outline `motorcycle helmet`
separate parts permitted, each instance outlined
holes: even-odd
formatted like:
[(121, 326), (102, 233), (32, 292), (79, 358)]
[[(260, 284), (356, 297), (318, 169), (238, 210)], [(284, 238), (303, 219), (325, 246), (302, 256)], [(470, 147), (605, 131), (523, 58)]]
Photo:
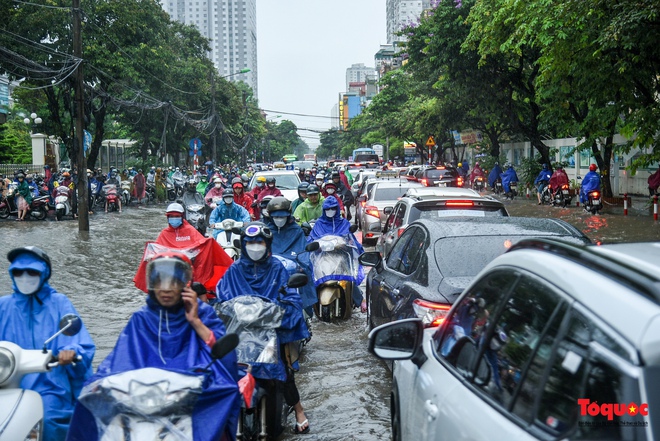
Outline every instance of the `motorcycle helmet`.
[[(273, 240), (273, 232), (262, 222), (249, 222), (241, 232), (241, 249), (243, 253), (242, 255), (254, 262), (265, 262), (270, 256), (270, 251)], [(261, 252), (258, 252), (250, 246), (250, 242), (257, 242), (263, 240), (266, 244), (266, 249)]]
[(490, 349), (494, 351), (499, 351), (504, 345), (507, 342), (508, 338), (506, 333), (500, 329), (496, 330), (490, 342)]
[(266, 183), (266, 179), (265, 176), (258, 176), (256, 179), (257, 186), (259, 184), (261, 184), (262, 185)]
[(177, 203), (173, 203), (169, 204), (166, 210), (166, 216), (171, 217), (169, 216), (178, 217), (183, 217), (184, 212), (184, 208), (181, 204)]
[(298, 194), (300, 198), (304, 198), (303, 197), (301, 193), (307, 194), (307, 190), (310, 184), (307, 182), (301, 182), (298, 186), (297, 191), (298, 189)]
[(225, 204), (229, 205), (233, 203), (234, 199), (234, 193), (232, 189), (228, 188), (223, 191), (222, 197)]
[(173, 290), (180, 293), (184, 287), (189, 286), (192, 280), (192, 263), (188, 257), (183, 253), (177, 252), (165, 252), (156, 254), (147, 264), (146, 271), (146, 279), (147, 289), (150, 295), (153, 295), (155, 289), (168, 290)]
[(307, 196), (314, 195), (316, 194), (317, 196), (319, 193), (319, 188), (317, 185), (311, 184), (307, 187)]
[(194, 178), (192, 178), (188, 180), (188, 187), (189, 191), (193, 192), (197, 191), (196, 190), (197, 183)]
[(337, 171), (333, 171), (331, 175), (331, 179), (335, 180), (334, 179), (336, 178), (339, 179), (340, 177), (340, 173)]
[(287, 198), (282, 196), (278, 196), (271, 199), (267, 204), (267, 209), (271, 217), (278, 217), (289, 216), (291, 213), (291, 202)]
[(269, 186), (274, 186), (276, 182), (276, 178), (273, 176), (269, 176), (266, 180), (266, 184)]
[(232, 188), (235, 188), (239, 186), (242, 188), (244, 187), (243, 180), (239, 177), (236, 177), (231, 180)]
[(24, 179), (25, 177), (22, 173), (18, 173), (16, 176), (17, 179)]
[(457, 165), (458, 167), (462, 167), (462, 163), (460, 161)]
[(590, 164), (589, 169), (591, 171), (596, 171), (597, 169), (597, 165), (595, 164)]
[(249, 182), (249, 177), (245, 173), (241, 175), (240, 178), (244, 184), (244, 188)]
[(323, 189), (329, 194), (335, 194), (336, 192), (337, 185), (333, 182), (331, 181), (324, 184)]
[(549, 165), (544, 163), (542, 166), (543, 171), (544, 170), (548, 170), (549, 167), (547, 166)]
[(24, 246), (26, 247), (15, 248), (8, 252), (7, 257), (10, 263), (9, 270), (10, 274), (15, 278), (15, 274), (14, 270), (27, 270), (29, 275), (29, 270), (38, 271), (41, 273), (41, 286), (50, 278), (52, 269), (51, 261), (48, 255), (40, 248), (33, 246)]

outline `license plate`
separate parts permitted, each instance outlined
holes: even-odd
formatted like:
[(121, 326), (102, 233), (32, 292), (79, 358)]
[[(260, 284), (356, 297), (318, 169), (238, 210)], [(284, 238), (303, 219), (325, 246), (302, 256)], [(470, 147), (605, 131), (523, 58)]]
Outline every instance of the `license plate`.
[(561, 192), (565, 195), (568, 195), (569, 193), (569, 191), (568, 190), (564, 190)]
[(437, 183), (439, 187), (447, 187), (447, 183), (445, 182), (439, 182)]
[(599, 199), (594, 199), (593, 202), (594, 205), (599, 205), (601, 204), (601, 200)]

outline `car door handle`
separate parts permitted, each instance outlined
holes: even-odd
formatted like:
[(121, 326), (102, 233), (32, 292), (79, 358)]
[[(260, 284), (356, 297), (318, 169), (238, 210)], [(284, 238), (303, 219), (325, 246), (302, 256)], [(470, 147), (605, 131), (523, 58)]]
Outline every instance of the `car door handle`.
[(424, 408), (427, 414), (429, 421), (432, 421), (436, 419), (438, 415), (438, 408), (431, 400), (427, 400), (424, 404)]

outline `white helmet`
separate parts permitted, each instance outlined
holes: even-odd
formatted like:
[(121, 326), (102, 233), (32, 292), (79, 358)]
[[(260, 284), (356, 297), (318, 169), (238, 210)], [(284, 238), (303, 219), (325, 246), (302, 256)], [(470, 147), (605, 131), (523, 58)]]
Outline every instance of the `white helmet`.
[(166, 210), (166, 214), (172, 213), (174, 212), (184, 214), (184, 208), (181, 204), (177, 203), (173, 203), (169, 204)]
[(222, 182), (221, 178), (217, 177), (213, 180), (213, 183), (222, 183)]

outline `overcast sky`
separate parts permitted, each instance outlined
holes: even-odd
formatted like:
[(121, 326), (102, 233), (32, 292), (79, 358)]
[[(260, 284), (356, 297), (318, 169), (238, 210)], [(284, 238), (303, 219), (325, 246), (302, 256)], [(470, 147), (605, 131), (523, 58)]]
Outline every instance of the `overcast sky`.
[[(258, 94), (260, 108), (274, 111), (268, 112), (269, 120), (278, 115), (283, 116), (274, 120), (290, 119), (300, 128), (327, 130), (330, 126), (331, 108), (338, 100), (339, 93), (345, 91), (345, 70), (353, 64), (361, 63), (374, 68), (374, 55), (386, 41), (386, 0), (257, 0)], [(314, 148), (318, 145), (318, 134), (298, 130), (304, 141)], [(282, 112), (323, 116), (318, 118), (287, 115)]]

